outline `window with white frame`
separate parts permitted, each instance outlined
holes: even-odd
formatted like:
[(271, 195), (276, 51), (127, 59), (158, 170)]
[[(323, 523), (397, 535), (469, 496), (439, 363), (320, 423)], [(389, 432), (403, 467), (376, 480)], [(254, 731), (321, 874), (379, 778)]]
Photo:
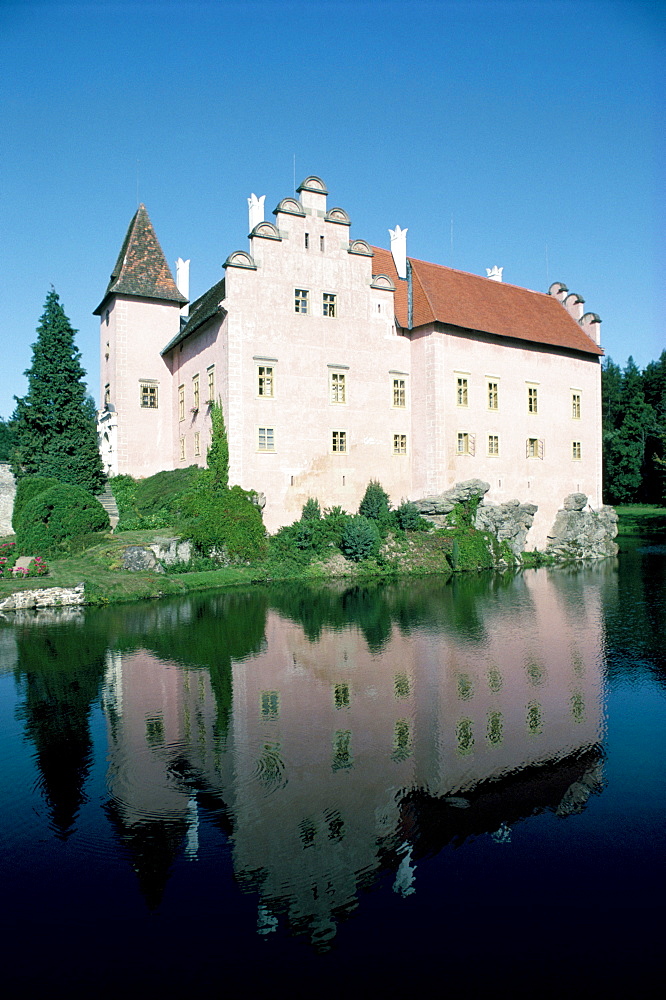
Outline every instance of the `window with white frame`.
[(456, 400), (458, 406), (467, 407), (468, 405), (468, 378), (463, 376), (458, 376), (456, 382), (456, 393), (457, 391)]
[(347, 431), (337, 430), (332, 431), (331, 447), (332, 453), (347, 453)]
[(296, 288), (295, 291), (295, 296), (294, 300), (295, 304), (295, 313), (307, 314), (309, 310), (308, 308), (309, 296), (308, 290)]
[[(146, 382), (140, 384), (140, 404), (142, 408), (158, 408), (158, 385)], [(104, 400), (106, 403), (110, 402), (110, 391), (109, 398)], [(109, 389), (108, 385), (106, 388)]]
[(544, 443), (543, 439), (533, 438), (528, 438), (526, 444), (526, 458), (532, 458), (543, 459), (544, 455)]
[(475, 435), (468, 432), (457, 432), (456, 451), (457, 455), (468, 455), (473, 456), (475, 453)]
[(323, 316), (333, 318), (337, 315), (337, 295), (334, 293), (323, 293)]
[(271, 399), (274, 395), (274, 370), (272, 365), (257, 365), (257, 390), (258, 396)]
[(198, 411), (200, 404), (200, 385), (199, 374), (193, 375), (193, 410)]
[(393, 434), (393, 454), (398, 455), (403, 455), (407, 453), (407, 436), (404, 434)]
[(528, 413), (533, 414), (538, 414), (538, 388), (535, 386), (527, 386), (527, 403)]
[(330, 391), (329, 396), (331, 403), (342, 404), (346, 403), (346, 374), (338, 372), (330, 372), (329, 377), (329, 387)]
[(274, 427), (258, 427), (258, 451), (263, 452), (272, 452), (275, 450)]
[(399, 408), (406, 408), (406, 382), (404, 378), (393, 378), (393, 406)]
[(493, 410), (497, 410), (499, 407), (498, 381), (488, 380), (487, 385), (487, 389), (488, 409)]
[(215, 367), (214, 365), (207, 368), (208, 388), (208, 395), (207, 402), (210, 404), (214, 403), (215, 399)]
[(582, 449), (580, 441), (572, 441), (572, 460), (581, 460), (582, 456)]
[(185, 419), (185, 388), (184, 383), (178, 387), (178, 404), (179, 420), (181, 421)]
[(578, 421), (581, 417), (581, 394), (578, 392), (572, 392), (571, 397), (571, 411), (572, 419), (577, 419)]

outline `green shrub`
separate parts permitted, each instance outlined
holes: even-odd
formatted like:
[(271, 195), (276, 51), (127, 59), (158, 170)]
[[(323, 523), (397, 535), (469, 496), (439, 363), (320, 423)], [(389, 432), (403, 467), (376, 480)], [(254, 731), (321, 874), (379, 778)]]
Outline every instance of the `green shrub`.
[(121, 531), (151, 528), (163, 528), (172, 527), (178, 519), (184, 493), (192, 486), (201, 470), (198, 466), (194, 465), (186, 468), (163, 471), (144, 479), (136, 480), (127, 475), (120, 475), (112, 478), (109, 483), (118, 507), (119, 521), (116, 530)]
[(404, 531), (417, 531), (428, 530), (429, 526), (428, 522), (421, 516), (416, 505), (408, 501), (403, 501), (400, 505), (394, 512), (395, 521), (400, 529)]
[(80, 487), (63, 484), (59, 484), (48, 489), (31, 500), (23, 510), (17, 532), (17, 548), (25, 554), (70, 551), (76, 547), (77, 539), (109, 528), (109, 519), (107, 513), (95, 497)]
[(266, 535), (260, 511), (252, 499), (254, 495), (238, 486), (218, 492), (214, 492), (211, 472), (201, 469), (195, 484), (182, 498), (182, 504), (184, 520), (181, 530), (182, 537), (191, 540), (198, 554), (233, 561), (248, 561), (262, 557), (266, 550)]
[(303, 506), (301, 516), (301, 521), (313, 520), (317, 520), (321, 519), (321, 510), (319, 502), (316, 498), (310, 497)]
[(17, 533), (22, 513), (25, 508), (34, 498), (48, 489), (59, 484), (59, 481), (53, 477), (49, 477), (34, 475), (23, 477), (18, 481), (13, 510), (12, 521), (12, 527)]
[(363, 516), (372, 520), (380, 522), (387, 522), (390, 510), (390, 503), (388, 495), (379, 482), (375, 480), (371, 480), (367, 487), (363, 498), (360, 504), (358, 513)]
[(377, 524), (372, 520), (360, 514), (348, 519), (343, 528), (340, 546), (342, 551), (347, 558), (357, 562), (377, 554), (380, 545), (381, 539)]

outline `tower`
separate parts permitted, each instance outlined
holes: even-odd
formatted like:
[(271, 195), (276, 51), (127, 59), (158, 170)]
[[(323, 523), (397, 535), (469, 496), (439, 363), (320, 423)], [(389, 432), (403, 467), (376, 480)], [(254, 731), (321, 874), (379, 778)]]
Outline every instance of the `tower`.
[(100, 316), (100, 401), (99, 426), (103, 459), (108, 476), (130, 472), (133, 476), (147, 476), (173, 466), (172, 393), (170, 373), (160, 351), (180, 329), (180, 308), (188, 301), (177, 288), (145, 207), (142, 203), (131, 221), (103, 299), (93, 314)]

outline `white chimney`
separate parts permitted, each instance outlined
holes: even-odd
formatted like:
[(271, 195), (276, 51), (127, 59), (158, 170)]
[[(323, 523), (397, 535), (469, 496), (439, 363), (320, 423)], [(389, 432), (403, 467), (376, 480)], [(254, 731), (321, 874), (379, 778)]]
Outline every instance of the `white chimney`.
[(499, 268), (496, 264), (493, 268), (486, 268), (487, 277), (491, 280), (499, 282), (503, 282), (503, 267)]
[(247, 198), (249, 211), (249, 232), (252, 232), (256, 225), (264, 221), (264, 207), (265, 195), (258, 198), (253, 192), (248, 200)]
[(406, 261), (407, 257), (406, 250), (406, 235), (409, 229), (401, 229), (399, 225), (393, 230), (389, 229), (391, 249), (394, 262), (399, 278), (405, 279), (407, 276)]
[[(179, 291), (185, 298), (189, 300), (189, 280), (190, 258), (186, 261), (179, 257), (176, 262), (176, 285)], [(180, 315), (186, 317), (189, 315), (189, 302), (181, 306)]]

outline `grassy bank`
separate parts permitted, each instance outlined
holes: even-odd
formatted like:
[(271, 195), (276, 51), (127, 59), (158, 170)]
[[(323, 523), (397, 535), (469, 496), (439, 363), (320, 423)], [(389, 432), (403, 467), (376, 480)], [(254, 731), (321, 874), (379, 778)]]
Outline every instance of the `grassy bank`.
[(618, 536), (655, 535), (666, 535), (666, 506), (647, 505), (633, 504), (635, 505), (617, 506), (616, 510), (618, 514)]
[(318, 582), (339, 578), (363, 581), (391, 579), (401, 575), (420, 576), (434, 574), (449, 576), (452, 572), (447, 554), (451, 548), (450, 540), (441, 533), (417, 533), (390, 540), (380, 557), (359, 562), (348, 561), (339, 551), (326, 560), (307, 563), (263, 561), (248, 565), (238, 565), (200, 571), (155, 573), (151, 571), (126, 572), (121, 569), (123, 552), (129, 545), (146, 545), (169, 533), (162, 530), (137, 530), (105, 535), (99, 542), (74, 555), (48, 559), (49, 573), (45, 578), (18, 580), (0, 580), (0, 598), (19, 591), (55, 587), (71, 587), (84, 582), (87, 603), (94, 604), (120, 603), (182, 594), (190, 592), (252, 585), (258, 583), (285, 581)]

